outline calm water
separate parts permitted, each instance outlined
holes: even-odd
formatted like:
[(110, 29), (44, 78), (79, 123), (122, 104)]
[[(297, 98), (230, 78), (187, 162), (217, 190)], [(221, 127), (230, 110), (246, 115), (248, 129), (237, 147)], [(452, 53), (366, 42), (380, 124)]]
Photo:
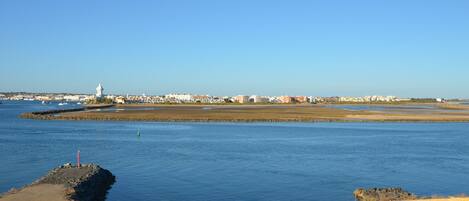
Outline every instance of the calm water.
[[(400, 186), (421, 195), (469, 193), (469, 124), (459, 123), (268, 123), (251, 124), (231, 123), (160, 123), (138, 122), (45, 121), (19, 119), (16, 115), (26, 111), (50, 109), (57, 106), (28, 102), (4, 102), (0, 107), (0, 191), (5, 191), (14, 186), (18, 187), (31, 182), (55, 166), (74, 160), (76, 150), (80, 148), (83, 161), (99, 163), (117, 176), (117, 181), (109, 192), (108, 200), (157, 200), (178, 201), (193, 200), (197, 201), (224, 200), (263, 200), (267, 201), (282, 200), (352, 201), (352, 191), (357, 187)], [(137, 129), (141, 129), (141, 138), (136, 137)]]

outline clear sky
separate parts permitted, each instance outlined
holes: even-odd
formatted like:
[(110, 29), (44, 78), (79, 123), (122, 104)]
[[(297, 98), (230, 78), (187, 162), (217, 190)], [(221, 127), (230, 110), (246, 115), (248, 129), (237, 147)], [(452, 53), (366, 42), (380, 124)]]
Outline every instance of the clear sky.
[(394, 95), (406, 97), (469, 97), (469, 1), (465, 0), (346, 0), (342, 1), (248, 0), (203, 0), (133, 1), (103, 0), (77, 1), (65, 0), (47, 1), (0, 0), (0, 91), (61, 92), (93, 93), (97, 84), (101, 82), (108, 93), (137, 94), (163, 94), (171, 92), (186, 92), (200, 94), (225, 95), (249, 94), (266, 95), (360, 96), (365, 95)]

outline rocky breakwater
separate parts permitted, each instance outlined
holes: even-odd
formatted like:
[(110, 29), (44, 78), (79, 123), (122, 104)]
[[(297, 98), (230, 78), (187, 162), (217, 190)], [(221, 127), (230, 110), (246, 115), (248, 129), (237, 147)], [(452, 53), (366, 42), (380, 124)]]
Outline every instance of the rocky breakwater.
[(23, 113), (19, 116), (22, 118), (32, 119), (36, 119), (47, 120), (54, 119), (55, 116), (61, 114), (59, 113), (76, 112), (80, 112), (90, 110), (94, 110), (108, 108), (116, 106), (112, 104), (96, 104), (94, 105), (88, 105), (84, 107), (75, 108), (67, 109), (60, 109), (43, 111), (31, 112)]
[(359, 201), (469, 201), (469, 197), (462, 195), (461, 196), (447, 197), (433, 196), (429, 197), (417, 196), (414, 194), (404, 190), (401, 188), (374, 188), (366, 189), (360, 188), (356, 190), (355, 189), (354, 194), (356, 200)]
[(394, 201), (411, 200), (415, 200), (417, 197), (411, 193), (408, 192), (400, 188), (378, 188), (364, 189), (360, 188), (356, 190), (355, 189), (354, 194), (356, 200), (361, 201)]
[(19, 200), (26, 200), (37, 201), (41, 200), (76, 201), (104, 201), (108, 190), (115, 181), (115, 176), (109, 171), (95, 164), (86, 164), (79, 167), (70, 164), (66, 164), (48, 172), (48, 174), (29, 185), (17, 190), (12, 190), (1, 197), (0, 201)]

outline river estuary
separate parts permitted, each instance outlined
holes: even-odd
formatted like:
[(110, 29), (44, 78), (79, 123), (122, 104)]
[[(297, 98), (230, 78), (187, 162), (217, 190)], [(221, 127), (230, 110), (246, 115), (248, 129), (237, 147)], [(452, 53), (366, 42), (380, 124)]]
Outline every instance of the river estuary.
[[(47, 121), (23, 119), (18, 118), (19, 113), (60, 108), (55, 104), (43, 105), (39, 102), (25, 101), (4, 101), (0, 106), (0, 191), (4, 192), (13, 187), (20, 187), (33, 181), (43, 175), (50, 169), (67, 162), (74, 162), (76, 151), (80, 149), (82, 162), (99, 164), (113, 173), (118, 178), (107, 196), (109, 201), (148, 200), (183, 201), (236, 201), (241, 200), (264, 201), (294, 201), (298, 200), (337, 201), (353, 201), (352, 191), (359, 187), (383, 187), (398, 186), (420, 195), (451, 195), (463, 193), (469, 194), (469, 123), (180, 123), (81, 121)], [(140, 138), (136, 133), (140, 129)]]

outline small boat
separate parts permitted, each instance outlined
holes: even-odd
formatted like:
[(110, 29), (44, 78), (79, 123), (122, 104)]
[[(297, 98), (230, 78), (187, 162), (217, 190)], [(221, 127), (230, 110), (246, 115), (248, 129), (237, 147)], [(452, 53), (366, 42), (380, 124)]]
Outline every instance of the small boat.
[(80, 102), (75, 103), (78, 105), (79, 105), (83, 104)]
[(69, 104), (67, 103), (59, 103), (58, 105), (60, 106), (67, 105)]
[(138, 128), (137, 135), (139, 138), (140, 136), (140, 130)]

